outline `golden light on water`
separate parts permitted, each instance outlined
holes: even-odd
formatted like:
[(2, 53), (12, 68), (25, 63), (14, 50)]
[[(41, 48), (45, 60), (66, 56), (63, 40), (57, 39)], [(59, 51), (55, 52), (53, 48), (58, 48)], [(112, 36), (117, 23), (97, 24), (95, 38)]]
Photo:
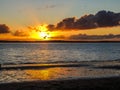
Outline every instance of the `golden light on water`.
[(50, 74), (49, 70), (29, 70), (25, 72), (30, 75), (30, 78), (44, 80), (49, 80), (50, 78)]
[(63, 78), (67, 78), (72, 76), (75, 77), (76, 76), (77, 77), (83, 75), (84, 76), (85, 75), (84, 70), (85, 69), (80, 69), (80, 72), (78, 68), (78, 72), (77, 73), (75, 68), (61, 68), (57, 67), (55, 68), (49, 68), (38, 70), (26, 70), (25, 72), (28, 76), (30, 79), (43, 80), (53, 80)]

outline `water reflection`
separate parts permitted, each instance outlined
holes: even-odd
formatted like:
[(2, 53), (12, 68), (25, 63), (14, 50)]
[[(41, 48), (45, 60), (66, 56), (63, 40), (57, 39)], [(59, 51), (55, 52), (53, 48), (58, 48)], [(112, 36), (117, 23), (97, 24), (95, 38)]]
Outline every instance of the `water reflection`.
[(54, 68), (40, 69), (22, 70), (2, 70), (0, 74), (0, 83), (13, 82), (20, 82), (27, 81), (42, 80), (50, 80), (71, 79), (85, 77), (89, 78), (92, 77), (98, 77), (113, 76), (119, 76), (120, 74), (119, 70), (117, 71), (118, 70), (106, 69), (97, 69), (93, 68), (81, 67), (58, 67)]
[(0, 47), (0, 63), (5, 64), (16, 64), (33, 63), (50, 63), (57, 62), (57, 63), (64, 62), (62, 63), (70, 62), (68, 63), (72, 62), (89, 61), (94, 60), (98, 61), (102, 60), (119, 60), (120, 54), (119, 50), (120, 46), (120, 43), (6, 43), (8, 44), (5, 43), (1, 44), (0, 45), (4, 46), (5, 47)]
[(50, 71), (48, 70), (27, 70), (26, 73), (31, 77), (29, 78), (36, 79), (45, 80), (49, 80), (50, 78)]
[(81, 76), (85, 76), (82, 74), (85, 74), (85, 68), (81, 68), (80, 72), (79, 70), (78, 72), (77, 68), (72, 68), (74, 67), (70, 68), (61, 68), (57, 67), (59, 68), (52, 68), (40, 70), (27, 70), (25, 71), (28, 76), (29, 74), (29, 79), (45, 80), (52, 80), (57, 79), (72, 78)]

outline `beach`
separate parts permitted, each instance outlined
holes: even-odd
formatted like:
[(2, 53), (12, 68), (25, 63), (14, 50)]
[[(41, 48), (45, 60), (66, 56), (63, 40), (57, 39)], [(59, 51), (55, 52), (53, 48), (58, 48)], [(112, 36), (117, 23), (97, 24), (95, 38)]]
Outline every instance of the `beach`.
[[(97, 62), (99, 61), (85, 62), (78, 63), (62, 64), (25, 64), (20, 66), (18, 65), (6, 65), (2, 66), (1, 71), (1, 78), (7, 77), (8, 80), (7, 81), (5, 78), (3, 82), (2, 80), (0, 86), (0, 90), (100, 90), (104, 89), (109, 90), (119, 90), (120, 88), (120, 61), (118, 60), (114, 61), (103, 61)], [(8, 72), (6, 73), (4, 72)], [(9, 72), (9, 75), (8, 73)], [(10, 73), (11, 72), (13, 73)], [(6, 80), (6, 82), (5, 81)]]

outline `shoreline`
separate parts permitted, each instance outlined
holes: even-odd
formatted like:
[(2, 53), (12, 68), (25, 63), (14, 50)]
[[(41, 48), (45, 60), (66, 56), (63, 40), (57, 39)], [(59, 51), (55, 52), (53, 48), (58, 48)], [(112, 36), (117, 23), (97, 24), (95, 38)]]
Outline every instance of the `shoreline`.
[[(47, 68), (62, 67), (84, 67), (95, 66), (95, 68), (111, 68), (111, 69), (115, 67), (118, 67), (119, 69), (120, 65), (120, 59), (116, 60), (109, 60), (95, 61), (96, 60), (90, 61), (83, 61), (75, 62), (77, 61), (73, 62), (68, 62), (70, 63), (66, 62), (60, 62), (46, 63), (28, 63), (14, 64), (15, 63), (11, 64), (0, 64), (1, 66), (0, 70), (1, 69), (2, 70), (6, 69), (7, 70), (15, 69), (13, 70), (19, 69), (23, 70), (28, 69), (42, 69)], [(100, 67), (96, 67), (96, 63), (97, 65)]]
[[(4, 66), (3, 64), (1, 71), (1, 77), (0, 90), (104, 90), (102, 89), (111, 90), (120, 90), (120, 62), (119, 60), (116, 60), (112, 61), (100, 61), (86, 62), (86, 61), (79, 63), (61, 64), (44, 64), (26, 64), (22, 66), (20, 65), (8, 65)], [(3, 78), (3, 82), (2, 80)], [(10, 83), (9, 81), (10, 79)]]
[(111, 60), (113, 59), (110, 60), (88, 60), (74, 61), (67, 61), (69, 62), (65, 61), (61, 61), (49, 62), (37, 62), (39, 63), (35, 62), (31, 63), (32, 62), (22, 63), (1, 63), (1, 65), (33, 65), (42, 64), (40, 65), (44, 64), (48, 65), (47, 64), (53, 65), (52, 64), (54, 65), (55, 63), (56, 65), (59, 64), (75, 64), (88, 63), (92, 63), (105, 62), (120, 62), (120, 58), (118, 59), (113, 60), (115, 59)]
[(34, 81), (24, 82), (14, 83), (10, 83), (0, 84), (0, 90), (101, 90), (105, 89), (108, 90), (119, 90), (120, 88), (120, 77), (106, 77), (102, 78), (83, 78), (79, 79), (63, 80), (58, 80), (42, 81)]

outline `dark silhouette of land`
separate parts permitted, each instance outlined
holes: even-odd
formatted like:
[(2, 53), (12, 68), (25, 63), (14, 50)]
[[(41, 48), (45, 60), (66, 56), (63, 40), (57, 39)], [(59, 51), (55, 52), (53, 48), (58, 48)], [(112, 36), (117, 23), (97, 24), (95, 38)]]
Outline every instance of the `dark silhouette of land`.
[(120, 43), (120, 41), (74, 41), (60, 40), (50, 40), (36, 41), (11, 41), (7, 40), (9, 41), (5, 40), (0, 40), (0, 43)]

